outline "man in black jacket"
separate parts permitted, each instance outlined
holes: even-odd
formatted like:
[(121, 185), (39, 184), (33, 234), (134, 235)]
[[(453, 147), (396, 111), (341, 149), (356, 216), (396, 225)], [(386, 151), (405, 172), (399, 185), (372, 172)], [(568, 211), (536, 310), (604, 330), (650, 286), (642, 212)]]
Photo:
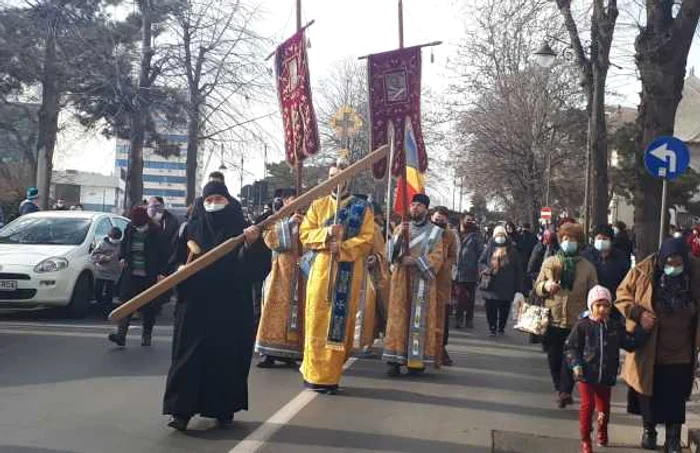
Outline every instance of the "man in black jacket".
[(592, 263), (596, 269), (599, 283), (606, 288), (613, 294), (616, 294), (617, 288), (625, 277), (630, 269), (630, 263), (626, 253), (613, 247), (613, 238), (614, 234), (612, 228), (607, 225), (600, 225), (595, 230), (594, 244), (583, 251), (582, 256)]

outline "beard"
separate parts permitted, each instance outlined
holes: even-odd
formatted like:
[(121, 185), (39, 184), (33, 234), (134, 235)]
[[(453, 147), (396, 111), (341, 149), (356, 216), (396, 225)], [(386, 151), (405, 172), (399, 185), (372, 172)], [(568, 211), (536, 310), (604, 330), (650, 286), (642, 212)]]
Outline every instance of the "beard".
[(427, 213), (423, 213), (417, 214), (410, 213), (409, 216), (410, 220), (417, 223), (423, 223), (427, 217)]

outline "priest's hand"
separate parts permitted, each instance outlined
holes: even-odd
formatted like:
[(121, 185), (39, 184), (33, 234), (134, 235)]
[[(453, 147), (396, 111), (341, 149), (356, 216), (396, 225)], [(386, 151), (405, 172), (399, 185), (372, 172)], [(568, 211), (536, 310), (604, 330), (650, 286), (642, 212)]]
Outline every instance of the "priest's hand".
[(292, 222), (298, 225), (302, 223), (304, 218), (303, 214), (297, 213), (291, 217), (291, 222)]
[(330, 226), (330, 234), (333, 238), (337, 240), (343, 236), (343, 225), (337, 224)]
[(411, 256), (405, 256), (403, 257), (402, 258), (402, 265), (405, 266), (414, 266), (417, 264), (416, 263), (415, 259)]
[(340, 251), (340, 246), (339, 242), (335, 240), (331, 240), (329, 243), (329, 249), (332, 254), (338, 254)]
[(260, 229), (256, 226), (251, 226), (247, 228), (246, 228), (243, 233), (245, 237), (245, 242), (249, 245), (255, 242), (260, 236)]
[(400, 224), (399, 230), (401, 233), (402, 234), (406, 233), (410, 233), (410, 226), (408, 222), (404, 222)]

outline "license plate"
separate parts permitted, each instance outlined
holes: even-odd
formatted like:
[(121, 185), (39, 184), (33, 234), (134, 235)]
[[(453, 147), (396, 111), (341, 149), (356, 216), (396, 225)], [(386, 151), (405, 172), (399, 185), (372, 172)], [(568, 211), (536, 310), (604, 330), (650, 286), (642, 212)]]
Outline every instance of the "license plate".
[(0, 280), (0, 291), (16, 291), (17, 289), (17, 281), (11, 280)]

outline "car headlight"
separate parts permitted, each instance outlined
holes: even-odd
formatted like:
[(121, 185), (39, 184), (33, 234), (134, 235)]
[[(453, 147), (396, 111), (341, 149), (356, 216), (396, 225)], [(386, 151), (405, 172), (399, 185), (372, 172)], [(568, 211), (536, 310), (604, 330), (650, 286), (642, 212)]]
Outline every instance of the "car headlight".
[(34, 272), (40, 273), (55, 272), (67, 268), (69, 263), (67, 259), (60, 257), (52, 257), (44, 260), (35, 266)]

